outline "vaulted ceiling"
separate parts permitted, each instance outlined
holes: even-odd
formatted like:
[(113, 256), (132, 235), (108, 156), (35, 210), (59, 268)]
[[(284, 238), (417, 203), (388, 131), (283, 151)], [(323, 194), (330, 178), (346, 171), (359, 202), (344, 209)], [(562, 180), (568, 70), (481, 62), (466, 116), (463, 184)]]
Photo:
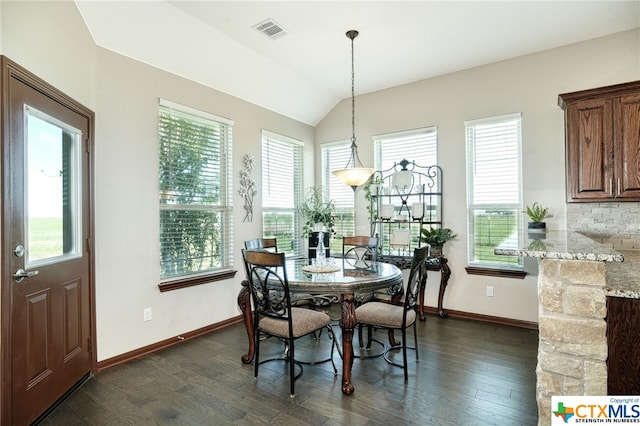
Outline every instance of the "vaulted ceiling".
[[(182, 0), (120, 1), (76, 0), (77, 7), (97, 45), (219, 90), (308, 124), (316, 125), (339, 101), (351, 95), (351, 41), (345, 36), (346, 30), (355, 29), (361, 33), (355, 40), (355, 95), (374, 91), (640, 27), (640, 1), (332, 1), (192, 1)], [(284, 31), (273, 39), (254, 27), (268, 20)]]

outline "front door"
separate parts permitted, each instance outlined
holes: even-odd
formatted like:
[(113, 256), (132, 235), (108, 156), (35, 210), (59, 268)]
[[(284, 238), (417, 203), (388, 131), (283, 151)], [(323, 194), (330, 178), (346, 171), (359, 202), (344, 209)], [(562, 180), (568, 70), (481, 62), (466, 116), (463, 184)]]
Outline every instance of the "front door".
[(72, 388), (90, 375), (94, 361), (92, 344), (93, 288), (91, 243), (90, 150), (94, 114), (3, 57), (3, 106), (5, 120), (3, 124), (2, 273), (2, 423), (21, 425), (36, 419)]

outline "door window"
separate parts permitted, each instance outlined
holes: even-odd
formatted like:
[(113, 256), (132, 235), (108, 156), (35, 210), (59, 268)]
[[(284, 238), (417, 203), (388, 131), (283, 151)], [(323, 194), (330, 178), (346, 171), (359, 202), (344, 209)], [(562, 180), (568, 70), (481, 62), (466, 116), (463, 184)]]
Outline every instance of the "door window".
[(27, 206), (26, 215), (27, 268), (40, 264), (49, 263), (80, 256), (81, 240), (80, 242), (81, 217), (79, 213), (80, 192), (79, 183), (81, 132), (27, 105), (25, 109), (26, 125), (26, 159), (25, 194)]

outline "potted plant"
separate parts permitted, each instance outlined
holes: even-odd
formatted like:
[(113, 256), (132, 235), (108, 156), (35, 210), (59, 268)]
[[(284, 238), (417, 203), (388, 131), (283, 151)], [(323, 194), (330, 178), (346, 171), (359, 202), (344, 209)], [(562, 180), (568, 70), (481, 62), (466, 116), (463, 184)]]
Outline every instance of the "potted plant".
[(528, 228), (531, 230), (537, 230), (544, 231), (546, 228), (546, 223), (542, 221), (546, 218), (551, 217), (551, 215), (548, 210), (549, 209), (544, 207), (536, 201), (531, 206), (527, 206), (526, 212), (531, 221), (528, 224)]
[(303, 221), (303, 236), (308, 237), (308, 254), (309, 259), (316, 258), (316, 251), (321, 240), (327, 258), (330, 254), (329, 237), (335, 233), (334, 229), (335, 223), (335, 203), (331, 200), (326, 201), (321, 187), (313, 187), (307, 188), (304, 199), (298, 209)]
[(330, 234), (334, 234), (335, 218), (335, 203), (331, 200), (326, 201), (321, 187), (312, 186), (306, 189), (304, 200), (298, 208), (303, 221), (303, 236), (308, 236), (315, 232), (321, 231)]
[(431, 245), (430, 252), (430, 256), (442, 256), (442, 251), (443, 245), (448, 241), (458, 236), (449, 228), (423, 228), (421, 231), (421, 242)]

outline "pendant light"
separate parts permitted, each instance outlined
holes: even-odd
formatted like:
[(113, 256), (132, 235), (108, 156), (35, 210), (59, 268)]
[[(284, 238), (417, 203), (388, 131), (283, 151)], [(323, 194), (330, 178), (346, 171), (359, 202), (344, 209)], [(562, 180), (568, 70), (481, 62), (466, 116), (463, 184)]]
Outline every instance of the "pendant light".
[(332, 171), (332, 173), (346, 185), (351, 187), (355, 191), (357, 187), (365, 183), (376, 170), (372, 168), (367, 168), (362, 165), (358, 156), (355, 133), (355, 100), (354, 81), (355, 77), (354, 68), (354, 39), (360, 34), (355, 30), (350, 30), (345, 34), (351, 41), (351, 82), (352, 124), (351, 151), (349, 160), (345, 168)]

